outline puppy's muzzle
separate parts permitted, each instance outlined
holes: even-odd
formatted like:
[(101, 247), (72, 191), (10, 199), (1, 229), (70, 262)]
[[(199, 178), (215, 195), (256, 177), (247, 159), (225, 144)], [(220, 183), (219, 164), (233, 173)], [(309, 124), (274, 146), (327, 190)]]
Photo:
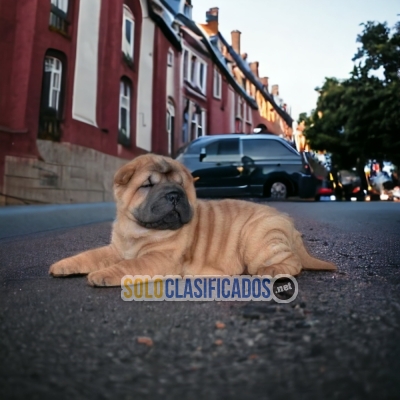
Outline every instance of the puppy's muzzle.
[(168, 183), (155, 185), (149, 192), (144, 202), (137, 208), (132, 213), (140, 225), (147, 228), (154, 229), (178, 229), (190, 221), (193, 215), (193, 211), (186, 194), (183, 188), (176, 184)]
[(181, 194), (176, 191), (174, 191), (167, 193), (165, 196), (168, 202), (172, 203), (172, 204), (175, 208), (177, 204), (178, 204), (182, 197)]

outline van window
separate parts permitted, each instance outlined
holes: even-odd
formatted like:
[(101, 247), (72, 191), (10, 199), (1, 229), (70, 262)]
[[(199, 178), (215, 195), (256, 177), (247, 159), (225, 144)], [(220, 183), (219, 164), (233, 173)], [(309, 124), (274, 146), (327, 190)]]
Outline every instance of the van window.
[(206, 151), (207, 157), (209, 156), (224, 155), (238, 155), (239, 153), (239, 139), (224, 139), (220, 140), (214, 141), (207, 146), (206, 147)]
[(239, 154), (239, 139), (224, 139), (219, 141), (219, 145), (218, 154), (221, 155), (234, 155)]
[(243, 155), (250, 157), (254, 160), (263, 160), (261, 159), (289, 156), (293, 157), (294, 153), (289, 149), (277, 140), (269, 139), (244, 139), (243, 142)]

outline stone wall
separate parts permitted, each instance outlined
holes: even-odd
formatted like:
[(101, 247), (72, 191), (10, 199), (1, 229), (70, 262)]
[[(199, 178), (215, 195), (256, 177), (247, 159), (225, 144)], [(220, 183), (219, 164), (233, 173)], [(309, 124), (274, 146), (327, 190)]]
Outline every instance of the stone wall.
[(128, 161), (120, 158), (108, 155), (92, 149), (67, 143), (57, 143), (45, 140), (37, 140), (37, 146), (42, 160), (30, 158), (6, 156), (3, 194), (0, 205), (17, 204), (28, 204), (53, 203), (57, 204), (68, 203), (81, 203), (113, 201), (112, 189), (113, 177), (117, 169)]

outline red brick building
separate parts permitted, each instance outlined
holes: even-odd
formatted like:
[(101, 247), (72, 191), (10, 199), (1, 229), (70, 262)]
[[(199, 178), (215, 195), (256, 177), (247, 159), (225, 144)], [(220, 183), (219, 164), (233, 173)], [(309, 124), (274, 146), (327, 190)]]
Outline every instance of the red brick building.
[[(166, 155), (174, 155), (179, 147), (201, 135), (241, 131), (249, 133), (262, 123), (273, 133), (280, 134), (290, 130), (291, 118), (269, 98), (267, 89), (252, 69), (243, 71), (248, 83), (244, 85), (236, 71), (246, 67), (218, 31), (218, 8), (211, 9), (207, 14), (205, 24), (197, 24), (191, 20), (191, 1), (151, 0), (0, 0), (0, 182), (0, 203), (7, 204), (22, 202), (52, 202), (61, 203), (111, 200), (112, 177), (116, 169), (128, 159), (149, 151)], [(261, 109), (260, 89), (267, 91), (261, 96), (276, 115), (281, 125), (275, 125)]]

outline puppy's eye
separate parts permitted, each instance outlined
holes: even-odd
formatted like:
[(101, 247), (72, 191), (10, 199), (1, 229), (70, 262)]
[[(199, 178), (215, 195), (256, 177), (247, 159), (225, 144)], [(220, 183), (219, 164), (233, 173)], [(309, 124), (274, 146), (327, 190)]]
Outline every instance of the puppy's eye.
[(150, 183), (148, 183), (143, 185), (142, 184), (141, 188), (150, 188), (154, 186), (154, 184)]

